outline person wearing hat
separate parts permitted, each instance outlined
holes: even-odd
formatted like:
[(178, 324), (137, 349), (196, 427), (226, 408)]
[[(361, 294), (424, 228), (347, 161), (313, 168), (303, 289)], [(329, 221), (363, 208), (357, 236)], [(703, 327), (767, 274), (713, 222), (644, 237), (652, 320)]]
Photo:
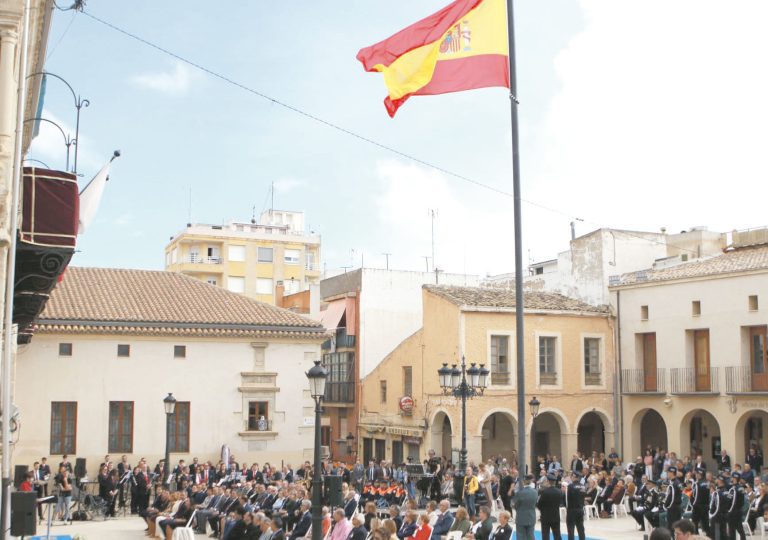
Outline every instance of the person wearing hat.
[(710, 486), (705, 476), (705, 469), (696, 469), (695, 478), (692, 488), (691, 500), (692, 512), (691, 520), (692, 520), (697, 535), (701, 533), (710, 536), (710, 531), (708, 515), (708, 509), (710, 501)]
[(640, 527), (641, 532), (645, 530), (645, 519), (649, 522), (652, 527), (658, 527), (660, 523), (659, 517), (660, 513), (660, 506), (659, 502), (661, 497), (658, 488), (658, 482), (650, 477), (646, 483), (646, 493), (645, 498), (633, 514)]
[(536, 506), (538, 495), (536, 488), (535, 477), (530, 474), (525, 476), (523, 488), (516, 493), (513, 499), (512, 503), (516, 513), (516, 538), (523, 540), (534, 540), (534, 530), (536, 522)]
[(563, 496), (562, 491), (556, 487), (557, 477), (553, 474), (548, 474), (546, 487), (540, 491), (539, 498), (536, 506), (540, 512), (541, 532), (542, 540), (549, 540), (551, 530), (554, 539), (560, 540), (560, 508)]
[(744, 518), (743, 509), (745, 505), (746, 496), (743, 487), (740, 482), (741, 478), (741, 473), (734, 471), (731, 476), (732, 480), (732, 486), (728, 493), (732, 503), (728, 509), (727, 521), (730, 537), (733, 540), (736, 536), (738, 532), (740, 540), (745, 540), (746, 536), (743, 526)]
[(677, 468), (673, 466), (668, 468), (669, 480), (669, 484), (663, 505), (664, 510), (667, 512), (667, 523), (671, 524), (680, 520), (682, 516), (682, 489), (677, 476)]
[(568, 540), (574, 540), (574, 529), (578, 531), (579, 540), (585, 540), (584, 521), (584, 494), (585, 490), (584, 486), (581, 482), (581, 473), (574, 471), (572, 474), (572, 481), (568, 486), (563, 488), (565, 494), (566, 516), (566, 523), (568, 534)]
[(728, 498), (728, 482), (726, 477), (721, 474), (717, 477), (716, 484), (716, 490), (711, 495), (709, 510), (708, 514), (710, 521), (710, 529), (712, 537), (716, 540), (727, 540), (727, 515), (731, 502)]

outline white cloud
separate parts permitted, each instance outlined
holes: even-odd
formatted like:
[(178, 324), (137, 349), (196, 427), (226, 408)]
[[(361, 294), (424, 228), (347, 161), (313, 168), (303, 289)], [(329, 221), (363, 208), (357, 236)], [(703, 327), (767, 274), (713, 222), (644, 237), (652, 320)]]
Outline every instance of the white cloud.
[(134, 76), (131, 80), (135, 85), (169, 95), (176, 96), (185, 94), (189, 89), (192, 81), (195, 75), (191, 69), (185, 64), (180, 62), (176, 62), (172, 70), (167, 72), (155, 72), (145, 73)]
[(431, 227), (430, 208), (437, 211), (435, 222), (435, 256), (437, 267), (447, 272), (478, 274), (505, 272), (513, 266), (513, 246), (511, 242), (512, 216), (502, 208), (512, 205), (510, 200), (495, 201), (484, 192), (466, 193), (441, 173), (416, 165), (392, 160), (377, 163), (377, 173), (382, 189), (378, 201), (379, 219), (388, 241), (376, 251), (365, 255), (367, 265), (383, 267), (385, 262), (382, 252), (392, 253), (390, 260), (393, 268), (425, 269), (424, 256), (431, 256)]
[(537, 162), (525, 160), (530, 186), (526, 197), (604, 224), (658, 229), (661, 225), (673, 229), (706, 224), (719, 230), (749, 226), (764, 218), (764, 201), (748, 194), (764, 193), (766, 178), (765, 149), (768, 145), (768, 71), (762, 69), (768, 38), (763, 26), (768, 17), (768, 3), (761, 0), (733, 0), (724, 10), (721, 2), (694, 0), (629, 2), (610, 0), (581, 0), (586, 26), (557, 57), (554, 65), (563, 86), (551, 103), (540, 140), (536, 141)]
[[(41, 122), (38, 136), (33, 140), (28, 153), (26, 157), (40, 160), (53, 169), (64, 170), (67, 162), (67, 149), (64, 135), (75, 138), (74, 126), (63, 120), (48, 110), (44, 108), (41, 117), (56, 123), (61, 129), (48, 122)], [(94, 146), (93, 142), (81, 132), (78, 152), (78, 173), (84, 173), (90, 180), (90, 175), (95, 173), (103, 164), (106, 160), (97, 155), (93, 150)], [(75, 147), (73, 143), (69, 150), (70, 170), (74, 163)], [(40, 166), (40, 163), (32, 162), (29, 164)]]

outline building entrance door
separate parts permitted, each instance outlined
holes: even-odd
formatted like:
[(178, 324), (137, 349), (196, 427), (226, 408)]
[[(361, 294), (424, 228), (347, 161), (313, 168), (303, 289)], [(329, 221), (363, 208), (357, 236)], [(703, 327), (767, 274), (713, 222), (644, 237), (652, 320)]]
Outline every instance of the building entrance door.
[(752, 391), (768, 391), (768, 349), (766, 341), (768, 330), (768, 326), (760, 326), (750, 328), (750, 339), (751, 381)]
[(695, 330), (694, 335), (695, 376), (695, 390), (699, 392), (710, 391), (711, 387), (709, 339), (709, 330)]

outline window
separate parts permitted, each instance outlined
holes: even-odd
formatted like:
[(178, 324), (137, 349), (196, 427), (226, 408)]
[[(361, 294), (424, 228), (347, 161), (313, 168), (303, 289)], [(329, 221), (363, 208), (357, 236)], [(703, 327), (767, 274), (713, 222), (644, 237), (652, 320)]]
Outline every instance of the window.
[(696, 301), (692, 301), (692, 314), (693, 316), (697, 316), (701, 315), (701, 302), (697, 300)]
[(118, 344), (117, 347), (117, 356), (120, 357), (130, 357), (130, 345), (128, 344)]
[(227, 287), (229, 291), (237, 293), (245, 293), (245, 278), (241, 277), (229, 276), (227, 279)]
[(601, 385), (601, 371), (600, 350), (601, 340), (598, 338), (584, 338), (584, 363), (585, 385)]
[(178, 259), (178, 247), (176, 247), (172, 250), (171, 255), (171, 260), (172, 264), (176, 264)]
[(72, 356), (72, 343), (59, 343), (59, 356), (69, 357)]
[(299, 264), (300, 260), (301, 251), (296, 249), (286, 249), (284, 252), (284, 262), (287, 264)]
[(50, 454), (60, 455), (63, 454), (76, 454), (76, 449), (77, 407), (77, 402), (51, 402)]
[(556, 354), (556, 337), (548, 336), (539, 336), (539, 366), (540, 384), (557, 384)]
[(306, 258), (305, 267), (306, 270), (312, 271), (316, 270), (315, 263), (315, 258), (316, 254), (313, 252), (309, 252), (309, 250), (306, 254)]
[(175, 413), (171, 415), (169, 444), (170, 448), (170, 452), (174, 452), (185, 453), (189, 452), (190, 426), (190, 402), (177, 402), (175, 408)]
[(189, 249), (189, 262), (194, 263), (198, 263), (203, 262), (200, 258), (199, 247), (197, 246), (191, 246)]
[(749, 302), (749, 310), (752, 311), (756, 311), (759, 309), (758, 296), (756, 295), (751, 295), (750, 294), (748, 304)]
[(256, 285), (256, 293), (263, 295), (272, 295), (274, 291), (273, 286), (273, 280), (270, 278), (257, 278)]
[(218, 282), (216, 277), (208, 277), (206, 280), (206, 281), (209, 285), (216, 286), (217, 286)]
[(174, 348), (174, 358), (186, 358), (186, 346), (184, 345), (175, 345)]
[(240, 262), (245, 261), (245, 257), (246, 253), (245, 246), (239, 245), (230, 245), (228, 248), (228, 255), (229, 261)]
[(491, 385), (508, 385), (510, 380), (508, 357), (508, 348), (509, 336), (491, 336)]
[(328, 353), (323, 355), (323, 365), (328, 371), (328, 378), (326, 384), (326, 393), (325, 398), (327, 402), (344, 403), (349, 403), (354, 402), (355, 388), (354, 375), (355, 371), (354, 362), (354, 352), (337, 352), (333, 353)]
[(125, 402), (111, 401), (109, 405), (108, 447), (109, 453), (132, 453), (133, 419), (133, 415), (134, 405), (132, 401)]
[(273, 263), (273, 248), (258, 247), (257, 252), (258, 262), (267, 263)]
[(384, 380), (380, 382), (380, 402), (385, 405), (387, 398), (387, 382), (388, 381)]
[(641, 320), (648, 320), (649, 318), (649, 309), (647, 305), (643, 305), (645, 306), (641, 306)]
[(403, 396), (413, 396), (412, 389), (412, 366), (405, 366), (401, 369), (403, 369)]
[[(268, 411), (268, 401), (250, 401), (248, 405), (248, 431), (266, 431), (270, 430), (270, 425)], [(263, 415), (265, 421), (260, 423), (260, 420)]]
[(211, 263), (216, 264), (220, 263), (220, 248), (217, 246), (208, 246), (207, 251), (208, 262)]

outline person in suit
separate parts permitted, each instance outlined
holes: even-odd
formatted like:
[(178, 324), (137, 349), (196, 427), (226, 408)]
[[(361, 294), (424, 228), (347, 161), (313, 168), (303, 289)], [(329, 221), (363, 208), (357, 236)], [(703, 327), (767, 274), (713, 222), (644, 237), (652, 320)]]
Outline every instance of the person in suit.
[(306, 536), (312, 523), (312, 519), (310, 511), (311, 503), (310, 501), (306, 499), (301, 502), (301, 516), (290, 535), (290, 540), (294, 540)]
[(560, 540), (560, 509), (562, 498), (562, 491), (556, 487), (557, 476), (551, 474), (547, 476), (547, 485), (541, 492), (536, 506), (540, 512), (542, 540), (549, 540), (551, 531), (552, 535), (555, 540)]
[(48, 496), (48, 481), (51, 475), (51, 469), (47, 462), (47, 458), (42, 456), (39, 471), (39, 479), (42, 484), (43, 490), (43, 496)]
[(442, 499), (439, 504), (439, 512), (440, 512), (432, 530), (432, 540), (441, 540), (441, 537), (449, 532), (454, 522), (454, 516), (449, 512), (450, 502), (446, 499)]
[(403, 519), (400, 514), (400, 507), (397, 505), (392, 505), (389, 507), (389, 511), (390, 519), (395, 523), (396, 530), (400, 529), (403, 523)]
[(351, 519), (352, 516), (357, 508), (358, 502), (356, 498), (356, 494), (354, 490), (350, 489), (347, 493), (345, 503), (343, 509), (346, 519)]
[(573, 455), (573, 459), (571, 460), (570, 471), (577, 472), (581, 474), (584, 467), (583, 461), (580, 457), (578, 452)]
[(535, 477), (529, 474), (525, 476), (523, 489), (518, 490), (513, 499), (513, 506), (516, 512), (516, 537), (520, 540), (534, 540), (534, 531), (536, 520), (536, 505), (538, 496), (535, 485)]
[(381, 469), (377, 466), (373, 460), (371, 460), (365, 473), (365, 478), (367, 482), (373, 483), (378, 481), (381, 477)]
[(512, 533), (512, 529), (509, 523), (510, 517), (510, 513), (506, 511), (501, 511), (498, 516), (499, 526), (493, 534), (493, 540), (510, 540)]
[(718, 471), (729, 470), (731, 469), (731, 461), (730, 457), (725, 449), (722, 449), (720, 457), (718, 460)]
[(360, 460), (358, 459), (352, 469), (351, 474), (351, 481), (354, 485), (355, 489), (359, 492), (362, 490), (362, 486), (365, 475), (365, 469)]
[(413, 511), (407, 511), (404, 517), (402, 526), (397, 531), (396, 535), (399, 540), (405, 540), (413, 535), (416, 531), (418, 526), (416, 522), (416, 513)]
[[(368, 533), (364, 526), (364, 521), (362, 517), (358, 515), (355, 515), (352, 520), (352, 528), (346, 540), (366, 540)], [(276, 540), (273, 536), (273, 540)]]
[[(271, 529), (272, 531), (271, 540), (285, 540), (285, 534), (283, 528), (283, 523), (282, 519), (278, 517), (274, 517), (271, 521)], [(364, 538), (361, 540), (365, 540)]]

